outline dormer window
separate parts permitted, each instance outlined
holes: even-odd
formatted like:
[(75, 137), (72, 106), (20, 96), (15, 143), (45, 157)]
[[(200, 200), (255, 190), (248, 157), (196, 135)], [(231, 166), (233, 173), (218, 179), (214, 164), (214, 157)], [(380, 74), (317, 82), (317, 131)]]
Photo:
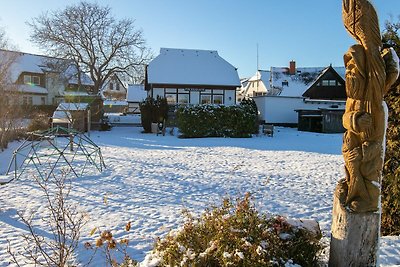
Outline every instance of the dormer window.
[(39, 76), (31, 75), (24, 75), (24, 84), (29, 84), (40, 85), (40, 78)]

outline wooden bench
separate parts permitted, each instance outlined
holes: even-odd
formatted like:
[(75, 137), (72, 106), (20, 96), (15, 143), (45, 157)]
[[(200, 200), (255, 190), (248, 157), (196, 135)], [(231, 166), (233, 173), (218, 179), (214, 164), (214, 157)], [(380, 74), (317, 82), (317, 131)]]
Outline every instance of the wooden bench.
[(266, 135), (270, 137), (273, 137), (274, 131), (274, 126), (271, 124), (264, 124), (262, 127), (262, 132), (265, 136)]

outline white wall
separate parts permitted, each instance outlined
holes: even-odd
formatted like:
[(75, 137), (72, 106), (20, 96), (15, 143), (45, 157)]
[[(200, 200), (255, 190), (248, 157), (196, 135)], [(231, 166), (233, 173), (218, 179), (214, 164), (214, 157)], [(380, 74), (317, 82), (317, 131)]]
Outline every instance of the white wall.
[(46, 104), (55, 104), (56, 98), (62, 96), (62, 95), (65, 90), (65, 85), (60, 79), (59, 74), (55, 73), (46, 73), (46, 88), (48, 91), (47, 99)]
[(190, 94), (190, 104), (194, 104), (193, 105), (199, 104), (200, 94), (200, 93), (195, 91), (191, 91)]
[[(44, 95), (28, 94), (21, 94), (19, 97), (19, 104), (23, 105), (24, 101), (23, 100), (25, 96), (26, 98), (28, 106), (30, 103), (33, 105), (42, 105), (42, 98), (43, 96), (45, 100), (45, 104), (49, 104), (48, 103), (47, 95), (43, 94)], [(30, 99), (32, 99), (32, 104), (30, 101)]]
[(345, 105), (345, 101), (325, 101), (321, 100), (317, 101), (306, 101), (301, 97), (294, 97), (272, 96), (261, 96), (253, 98), (256, 103), (260, 113), (260, 119), (265, 121), (267, 123), (287, 123), (298, 124), (298, 113), (294, 111), (298, 109), (303, 109), (316, 110), (319, 108), (329, 108), (333, 105), (338, 105), (340, 109), (344, 109)]
[(224, 105), (229, 106), (234, 105), (236, 102), (235, 90), (225, 90), (225, 92)]

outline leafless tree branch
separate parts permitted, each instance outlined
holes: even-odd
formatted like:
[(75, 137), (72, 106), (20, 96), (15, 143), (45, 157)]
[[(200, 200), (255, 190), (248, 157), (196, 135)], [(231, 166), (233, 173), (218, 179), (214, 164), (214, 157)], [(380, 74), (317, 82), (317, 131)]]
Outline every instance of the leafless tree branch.
[(69, 6), (62, 10), (44, 13), (32, 20), (29, 24), (32, 30), (31, 41), (48, 52), (51, 56), (63, 58), (72, 60), (77, 63), (81, 70), (89, 74), (94, 82), (95, 92), (98, 92), (109, 78), (116, 74), (122, 75), (129, 78), (133, 78), (143, 74), (139, 66), (144, 66), (152, 58), (152, 54), (144, 39), (142, 30), (136, 29), (134, 20), (128, 19), (116, 20), (112, 14), (109, 7), (100, 6), (96, 3), (82, 1), (78, 4)]

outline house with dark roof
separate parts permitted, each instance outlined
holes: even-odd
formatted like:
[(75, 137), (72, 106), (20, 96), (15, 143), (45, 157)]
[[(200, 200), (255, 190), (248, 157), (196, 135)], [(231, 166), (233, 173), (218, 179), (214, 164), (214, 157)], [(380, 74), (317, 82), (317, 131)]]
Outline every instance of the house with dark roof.
[(145, 89), (149, 92), (149, 96), (155, 98), (158, 96), (165, 97), (170, 105), (205, 104), (215, 104), (234, 105), (236, 102), (236, 90), (241, 84), (236, 68), (220, 56), (217, 51), (207, 50), (185, 49), (161, 48), (159, 55), (150, 62), (146, 69)]
[(345, 90), (344, 67), (317, 67), (297, 68), (295, 62), (291, 61), (288, 67), (273, 67), (268, 71), (257, 71), (256, 75), (250, 78), (246, 88), (242, 89), (243, 95), (249, 97), (253, 97), (257, 104), (260, 114), (260, 119), (266, 122), (278, 125), (299, 126), (299, 130), (307, 130), (325, 132), (339, 132), (343, 130), (341, 123), (341, 117), (344, 111), (346, 95)]
[(346, 97), (345, 84), (345, 77), (340, 75), (331, 65), (321, 71), (320, 76), (316, 77), (306, 91), (301, 96), (311, 99), (338, 100), (345, 100), (347, 96)]

